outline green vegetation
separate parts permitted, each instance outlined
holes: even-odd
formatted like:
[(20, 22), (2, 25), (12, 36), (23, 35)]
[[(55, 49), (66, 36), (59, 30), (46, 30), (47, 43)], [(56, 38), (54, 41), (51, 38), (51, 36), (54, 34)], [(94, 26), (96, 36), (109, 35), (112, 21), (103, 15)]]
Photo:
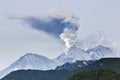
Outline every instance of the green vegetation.
[(111, 69), (119, 73), (120, 73), (120, 58), (103, 58), (101, 59), (94, 62), (94, 63), (82, 68), (80, 68), (80, 71), (85, 70), (90, 70), (94, 69), (101, 68)]
[(109, 69), (95, 69), (93, 70), (85, 71), (81, 71), (72, 76), (71, 78), (67, 79), (68, 80), (120, 80), (120, 75), (117, 73)]

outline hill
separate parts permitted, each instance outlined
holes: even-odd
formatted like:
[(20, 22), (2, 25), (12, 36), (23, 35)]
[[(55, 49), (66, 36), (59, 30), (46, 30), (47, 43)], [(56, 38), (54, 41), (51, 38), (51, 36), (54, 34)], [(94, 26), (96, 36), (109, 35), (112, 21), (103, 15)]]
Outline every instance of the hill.
[(65, 79), (72, 74), (72, 72), (65, 70), (58, 70), (60, 71), (56, 70), (50, 70), (46, 71), (34, 70), (20, 70), (12, 72), (0, 80), (64, 80)]
[(101, 59), (96, 61), (92, 64), (89, 65), (85, 67), (80, 69), (81, 70), (87, 70), (85, 69), (89, 70), (90, 69), (103, 68), (111, 69), (120, 73), (120, 58), (103, 58)]
[(67, 79), (68, 80), (120, 80), (120, 75), (117, 73), (109, 69), (95, 69), (93, 70), (85, 71), (79, 72), (72, 76), (71, 78)]

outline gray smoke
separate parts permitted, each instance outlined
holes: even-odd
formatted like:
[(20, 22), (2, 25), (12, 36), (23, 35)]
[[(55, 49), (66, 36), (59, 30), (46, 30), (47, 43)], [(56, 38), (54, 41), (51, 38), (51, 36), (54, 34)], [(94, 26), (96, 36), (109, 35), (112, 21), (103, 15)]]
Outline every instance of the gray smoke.
[(73, 14), (69, 14), (65, 13), (62, 9), (58, 8), (56, 8), (52, 10), (48, 16), (47, 14), (45, 18), (31, 16), (22, 18), (22, 20), (28, 24), (30, 24), (31, 27), (35, 29), (43, 31), (57, 38), (59, 38), (65, 42), (65, 45), (68, 50), (71, 46), (73, 46), (76, 41), (77, 34), (77, 30), (78, 30), (80, 25), (79, 24), (79, 17), (78, 17)]

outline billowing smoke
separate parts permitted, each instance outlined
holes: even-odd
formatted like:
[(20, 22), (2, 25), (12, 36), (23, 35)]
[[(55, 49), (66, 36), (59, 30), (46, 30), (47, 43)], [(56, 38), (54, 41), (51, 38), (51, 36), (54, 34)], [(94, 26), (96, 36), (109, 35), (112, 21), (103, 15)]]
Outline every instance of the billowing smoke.
[(53, 37), (59, 38), (65, 42), (65, 45), (68, 50), (71, 46), (73, 46), (76, 41), (77, 34), (77, 30), (78, 30), (80, 25), (79, 24), (79, 17), (78, 17), (71, 13), (72, 14), (69, 14), (65, 13), (62, 9), (58, 8), (54, 8), (51, 13), (47, 15), (46, 14), (44, 19), (44, 17), (40, 18), (42, 17), (37, 17), (31, 16), (22, 18), (22, 20), (28, 24), (30, 24), (31, 27), (35, 29), (43, 31), (49, 34), (50, 35), (55, 36)]
[[(65, 42), (66, 49), (69, 49), (71, 46), (73, 46), (75, 43), (76, 42), (76, 38), (77, 38), (77, 31), (79, 29), (80, 25), (79, 25), (79, 17), (76, 16), (72, 14), (72, 15), (68, 15), (66, 14), (66, 15), (64, 15), (64, 20), (63, 21), (64, 23), (67, 23), (66, 27), (63, 29), (63, 32), (60, 34), (60, 38)], [(61, 14), (63, 14), (63, 11), (61, 11)], [(67, 15), (67, 16), (66, 15)]]

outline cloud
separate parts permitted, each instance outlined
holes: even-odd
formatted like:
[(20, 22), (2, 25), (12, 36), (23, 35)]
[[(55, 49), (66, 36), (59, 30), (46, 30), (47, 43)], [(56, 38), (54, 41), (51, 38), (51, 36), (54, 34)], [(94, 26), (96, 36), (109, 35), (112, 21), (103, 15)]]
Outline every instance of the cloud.
[(95, 33), (88, 34), (90, 35), (88, 36), (84, 39), (77, 41), (79, 42), (79, 46), (84, 49), (87, 49), (95, 47), (99, 45), (109, 46), (110, 45), (109, 41), (108, 41), (106, 36), (105, 36), (103, 31), (101, 32), (99, 32), (95, 34)]

